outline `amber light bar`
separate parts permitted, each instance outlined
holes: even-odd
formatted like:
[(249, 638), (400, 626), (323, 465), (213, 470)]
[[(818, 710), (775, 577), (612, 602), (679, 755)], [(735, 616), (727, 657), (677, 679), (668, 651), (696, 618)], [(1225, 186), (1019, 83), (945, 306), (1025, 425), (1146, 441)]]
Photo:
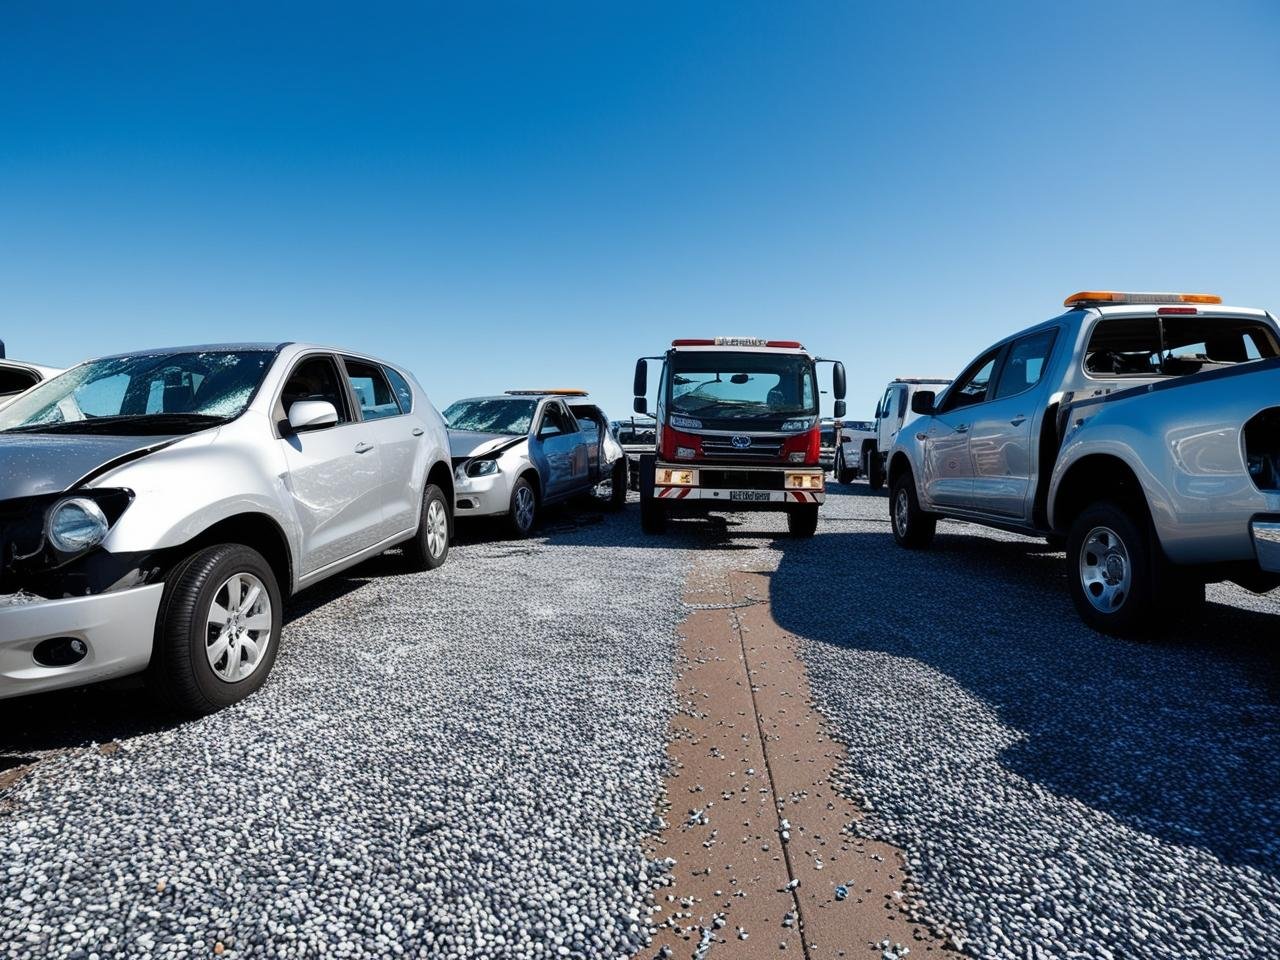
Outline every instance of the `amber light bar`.
[(1085, 304), (1105, 303), (1118, 304), (1174, 304), (1178, 303), (1221, 304), (1222, 300), (1220, 296), (1210, 294), (1192, 293), (1125, 292), (1117, 291), (1082, 291), (1067, 297), (1063, 305), (1068, 307)]

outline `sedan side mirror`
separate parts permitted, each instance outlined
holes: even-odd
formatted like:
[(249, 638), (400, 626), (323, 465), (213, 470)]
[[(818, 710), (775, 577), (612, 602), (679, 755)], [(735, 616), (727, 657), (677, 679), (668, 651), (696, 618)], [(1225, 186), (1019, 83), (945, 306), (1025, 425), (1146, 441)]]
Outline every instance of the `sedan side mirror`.
[(296, 432), (302, 432), (334, 426), (339, 422), (338, 412), (332, 402), (321, 400), (298, 400), (290, 406), (288, 418), (291, 429)]
[(921, 415), (929, 415), (934, 413), (934, 403), (936, 394), (932, 391), (921, 390), (912, 395), (911, 404), (912, 412)]

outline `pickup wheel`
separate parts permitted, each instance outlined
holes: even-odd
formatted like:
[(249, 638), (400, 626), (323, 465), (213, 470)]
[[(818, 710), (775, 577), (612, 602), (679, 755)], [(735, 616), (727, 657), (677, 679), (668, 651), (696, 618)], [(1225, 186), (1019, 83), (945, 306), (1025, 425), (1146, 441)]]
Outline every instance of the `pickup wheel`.
[(803, 506), (789, 508), (787, 513), (788, 529), (791, 536), (797, 538), (808, 538), (814, 536), (817, 530), (819, 515), (819, 506), (815, 504), (807, 504)]
[(448, 556), (450, 544), (450, 521), (447, 501), (443, 492), (437, 485), (428, 483), (425, 488), (419, 527), (413, 538), (405, 542), (403, 547), (406, 564), (412, 569), (421, 571), (436, 569), (444, 563)]
[(1069, 586), (1073, 601), (1081, 618), (1094, 629), (1114, 636), (1133, 637), (1149, 633), (1157, 624), (1155, 604), (1156, 582), (1150, 526), (1146, 517), (1111, 501), (1100, 501), (1089, 506), (1077, 517), (1070, 530), (1066, 547)]
[(855, 472), (847, 468), (846, 462), (843, 449), (837, 451), (834, 469), (835, 478), (838, 483), (845, 485), (852, 483), (855, 476)]
[(920, 507), (916, 493), (912, 473), (905, 471), (896, 479), (890, 497), (890, 508), (892, 532), (897, 543), (909, 549), (921, 549), (929, 546), (935, 536), (937, 520), (936, 515), (926, 512)]
[(200, 550), (178, 565), (167, 583), (157, 617), (153, 656), (146, 675), (149, 689), (170, 707), (189, 715), (208, 714), (242, 700), (262, 686), (274, 665), (282, 627), (283, 602), (275, 574), (259, 552), (239, 544), (221, 544)]
[(877, 451), (870, 449), (866, 455), (866, 469), (870, 490), (879, 491), (885, 484), (884, 462)]
[(538, 500), (535, 489), (526, 477), (520, 477), (513, 486), (507, 520), (508, 528), (513, 537), (522, 539), (529, 536), (535, 527), (538, 517)]

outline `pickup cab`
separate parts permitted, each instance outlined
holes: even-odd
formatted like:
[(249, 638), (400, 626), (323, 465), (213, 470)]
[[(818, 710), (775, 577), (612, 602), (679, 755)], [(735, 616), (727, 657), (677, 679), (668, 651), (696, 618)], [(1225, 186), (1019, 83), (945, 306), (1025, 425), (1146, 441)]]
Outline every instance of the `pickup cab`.
[(1280, 585), (1280, 330), (1265, 310), (1222, 306), (1220, 298), (1201, 294), (1157, 294), (1092, 291), (1068, 297), (1066, 313), (1000, 341), (983, 352), (939, 395), (922, 389), (911, 400), (918, 419), (898, 435), (888, 462), (893, 537), (905, 548), (922, 548), (932, 542), (939, 517), (956, 518), (1048, 539), (1065, 547), (1071, 596), (1082, 618), (1096, 629), (1116, 635), (1138, 635), (1203, 603), (1205, 583), (1231, 580), (1259, 593)]

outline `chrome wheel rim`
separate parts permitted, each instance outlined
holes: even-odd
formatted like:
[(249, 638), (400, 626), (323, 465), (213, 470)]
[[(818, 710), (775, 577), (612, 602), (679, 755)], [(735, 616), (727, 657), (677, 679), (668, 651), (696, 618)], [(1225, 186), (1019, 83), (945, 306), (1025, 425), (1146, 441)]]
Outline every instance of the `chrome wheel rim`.
[(430, 554), (433, 558), (438, 558), (442, 555), (448, 540), (448, 526), (446, 513), (443, 504), (438, 500), (431, 500), (427, 507), (426, 528), (427, 547)]
[(1123, 540), (1109, 527), (1094, 527), (1085, 538), (1079, 554), (1079, 574), (1084, 593), (1093, 607), (1103, 613), (1115, 613), (1123, 606), (1131, 591), (1133, 574), (1131, 560)]
[(899, 535), (905, 535), (908, 529), (909, 515), (909, 501), (907, 492), (905, 488), (899, 488), (894, 501), (894, 522)]
[(234, 683), (243, 681), (252, 675), (262, 663), (271, 639), (273, 621), (270, 595), (261, 579), (251, 573), (242, 572), (231, 575), (215, 592), (206, 620), (205, 639), (207, 660), (216, 677), (224, 682)]
[(527, 486), (523, 486), (516, 490), (515, 499), (515, 514), (518, 527), (522, 530), (528, 530), (532, 526), (535, 509), (535, 499), (531, 489)]

